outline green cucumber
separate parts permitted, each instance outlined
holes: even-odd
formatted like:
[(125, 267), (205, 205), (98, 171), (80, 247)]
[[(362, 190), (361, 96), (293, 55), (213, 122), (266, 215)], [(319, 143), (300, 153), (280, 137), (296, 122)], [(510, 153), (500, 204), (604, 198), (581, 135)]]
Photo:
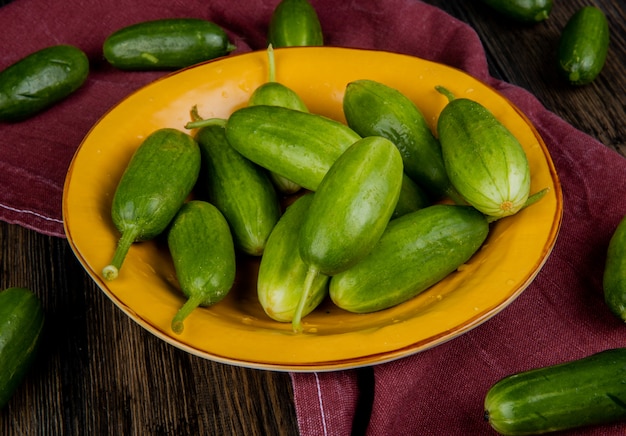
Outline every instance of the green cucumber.
[(276, 173), (309, 190), (316, 190), (329, 168), (344, 151), (361, 137), (346, 125), (318, 114), (304, 112), (283, 107), (262, 105), (244, 107), (233, 112), (228, 119), (226, 126), (226, 135), (230, 144), (245, 157), (272, 172)]
[(111, 212), (113, 223), (121, 235), (111, 263), (103, 268), (102, 273), (105, 279), (110, 280), (117, 278), (119, 271), (132, 243), (152, 239), (164, 231), (194, 187), (200, 171), (201, 157), (199, 146), (190, 135), (172, 128), (163, 128), (155, 131), (145, 139), (134, 153), (119, 182), (112, 201)]
[(301, 331), (301, 320), (302, 310), (308, 298), (312, 282), (319, 273), (330, 276), (341, 272), (357, 263), (370, 252), (384, 231), (396, 207), (402, 184), (403, 175), (402, 158), (396, 146), (386, 138), (372, 136), (357, 141), (346, 150), (331, 167), (314, 195), (308, 214), (302, 225), (298, 242), (300, 256), (308, 268), (302, 295), (292, 322), (295, 331)]
[(23, 58), (0, 72), (0, 121), (16, 121), (28, 118), (48, 108), (69, 96), (81, 87), (87, 79), (89, 71), (89, 61), (84, 52), (78, 48), (70, 45), (57, 45), (42, 49)]
[(603, 290), (606, 303), (612, 312), (621, 320), (626, 321), (626, 216), (619, 223), (610, 240), (607, 253), (603, 277)]
[(108, 36), (103, 43), (103, 53), (106, 60), (116, 68), (124, 70), (167, 70), (178, 69), (226, 55), (236, 48), (229, 39), (225, 31), (215, 23), (201, 19), (193, 18), (168, 18), (141, 22), (119, 29)]
[(390, 221), (385, 231), (369, 255), (352, 267), (332, 277), (330, 282), (329, 293), (332, 300), (338, 307), (351, 312), (366, 313), (385, 309), (409, 300), (438, 282), (469, 260), (485, 241), (489, 231), (489, 225), (484, 215), (469, 206), (436, 204)]
[(574, 85), (584, 85), (590, 83), (599, 75), (605, 63), (609, 44), (609, 26), (605, 15), (602, 10), (592, 6), (587, 6), (578, 10), (568, 21), (561, 34), (558, 49), (558, 69), (562, 76), (570, 83)]
[[(267, 47), (269, 74), (268, 82), (261, 85), (253, 92), (248, 102), (249, 106), (263, 105), (278, 106), (286, 107), (292, 109), (308, 112), (308, 107), (298, 94), (290, 88), (276, 81), (275, 60), (273, 48), (271, 44)], [(302, 188), (297, 184), (278, 174), (270, 172), (270, 178), (279, 191), (285, 194), (293, 194)]]
[(494, 384), (488, 391), (485, 398), (485, 416), (493, 428), (501, 434), (508, 435), (528, 435), (559, 431), (626, 420), (626, 348), (617, 348), (600, 352), (580, 359), (546, 367), (533, 369), (506, 377)]
[(268, 37), (269, 43), (276, 47), (305, 46), (322, 46), (324, 42), (324, 38), (319, 18), (316, 11), (308, 0), (281, 0), (274, 10), (271, 17), (268, 32)]
[(181, 334), (184, 327), (183, 323), (189, 314), (199, 306), (206, 307), (217, 303), (225, 298), (234, 284), (236, 269), (236, 258), (234, 244), (228, 223), (220, 211), (210, 203), (199, 200), (191, 200), (182, 206), (173, 220), (167, 235), (167, 242), (181, 290), (189, 298), (172, 319), (171, 328), (177, 334)]
[(225, 135), (225, 119), (200, 129), (195, 137), (200, 147), (203, 165), (202, 178), (203, 186), (207, 189), (208, 200), (222, 212), (230, 226), (236, 247), (245, 253), (255, 256), (262, 255), (269, 236), (281, 213), (279, 199), (274, 187), (264, 170), (244, 157), (229, 145)]
[(525, 23), (536, 23), (546, 20), (550, 15), (553, 5), (553, 0), (482, 0), (482, 2), (501, 14), (520, 22)]
[(383, 136), (396, 144), (403, 158), (404, 170), (407, 175), (436, 199), (447, 196), (457, 202), (461, 199), (451, 184), (447, 174), (442, 155), (441, 147), (431, 130), (419, 108), (411, 100), (396, 89), (379, 82), (371, 80), (356, 80), (347, 85), (343, 101), (343, 109), (348, 125), (361, 136)]
[(497, 218), (513, 215), (524, 207), (529, 197), (531, 179), (529, 165), (525, 152), (517, 139), (488, 109), (477, 102), (466, 98), (456, 98), (443, 87), (437, 87), (438, 91), (445, 95), (450, 100), (439, 116), (437, 128), (447, 172), (453, 185), (468, 203), (487, 215)]
[(419, 210), (432, 204), (432, 202), (426, 192), (416, 183), (404, 173), (401, 190), (392, 218), (397, 218), (408, 213)]
[(0, 409), (6, 405), (23, 380), (34, 360), (41, 340), (41, 335), (44, 323), (44, 312), (40, 301), (36, 295), (28, 289), (13, 287), (0, 292)]
[[(259, 301), (265, 312), (271, 319), (281, 322), (292, 322), (302, 291), (302, 285), (305, 280), (308, 268), (301, 258), (298, 250), (299, 231), (306, 216), (313, 198), (313, 193), (306, 193), (297, 199), (287, 208), (276, 225), (269, 238), (260, 263), (257, 282), (257, 293)], [(321, 274), (315, 278), (302, 312), (302, 317), (306, 316), (316, 308), (323, 300), (327, 294), (329, 277)]]

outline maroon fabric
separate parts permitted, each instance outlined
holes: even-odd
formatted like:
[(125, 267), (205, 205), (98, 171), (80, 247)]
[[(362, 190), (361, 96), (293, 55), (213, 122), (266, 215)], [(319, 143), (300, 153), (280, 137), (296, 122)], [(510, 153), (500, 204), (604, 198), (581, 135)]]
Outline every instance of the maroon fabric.
[[(367, 391), (362, 380), (367, 371), (357, 370), (311, 374), (291, 374), (301, 435), (350, 435), (354, 421), (367, 425), (367, 436), (408, 435), (484, 435), (495, 434), (483, 420), (482, 402), (487, 389), (500, 378), (517, 371), (577, 358), (612, 347), (626, 346), (626, 328), (607, 310), (602, 297), (601, 279), (607, 243), (620, 218), (626, 214), (626, 160), (555, 116), (527, 91), (490, 78), (481, 41), (470, 27), (435, 8), (415, 0), (348, 1), (312, 0), (322, 22), (327, 45), (371, 48), (410, 54), (459, 67), (505, 93), (533, 122), (549, 147), (562, 183), (564, 198), (564, 215), (562, 229), (552, 254), (533, 284), (501, 314), (459, 338), (428, 351), (371, 369), (374, 390), (371, 419), (354, 418)], [(148, 19), (189, 16), (204, 17), (223, 26), (242, 52), (264, 48), (268, 20), (278, 1), (195, 0), (162, 2), (146, 0), (65, 0), (57, 3), (40, 0), (17, 0), (0, 10), (0, 69), (30, 53), (51, 44), (70, 43), (82, 48), (90, 58), (92, 70), (85, 87), (57, 106), (33, 119), (13, 124), (0, 124), (0, 219), (55, 236), (63, 236), (61, 201), (65, 173), (76, 148), (91, 126), (117, 101), (165, 73), (127, 73), (116, 71), (101, 60), (101, 43), (108, 34), (123, 26)], [(614, 435), (626, 433), (624, 425), (569, 432), (573, 435)]]

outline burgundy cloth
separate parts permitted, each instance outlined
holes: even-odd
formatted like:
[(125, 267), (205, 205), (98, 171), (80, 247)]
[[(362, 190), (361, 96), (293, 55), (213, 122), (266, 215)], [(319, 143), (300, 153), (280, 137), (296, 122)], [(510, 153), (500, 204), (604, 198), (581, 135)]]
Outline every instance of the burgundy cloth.
[[(483, 399), (488, 388), (500, 378), (517, 371), (578, 358), (606, 349), (626, 345), (626, 326), (609, 313), (602, 296), (601, 279), (608, 240), (626, 210), (626, 159), (555, 116), (524, 89), (490, 78), (482, 44), (473, 29), (438, 9), (415, 0), (356, 0), (344, 2), (312, 0), (321, 20), (327, 45), (369, 48), (405, 53), (455, 66), (487, 82), (510, 98), (533, 122), (549, 147), (562, 184), (564, 199), (563, 224), (555, 248), (536, 280), (517, 300), (497, 316), (459, 338), (422, 353), (365, 370), (292, 374), (296, 408), (301, 435), (350, 435), (353, 427), (366, 426), (368, 436), (409, 435), (432, 436), (479, 435), (495, 434), (483, 419)], [(238, 47), (236, 53), (265, 48), (268, 19), (279, 0), (198, 0), (161, 2), (146, 0), (68, 0), (53, 2), (41, 0), (17, 0), (0, 10), (0, 69), (34, 51), (53, 44), (68, 43), (82, 48), (90, 58), (92, 70), (85, 87), (57, 106), (25, 122), (0, 125), (0, 219), (63, 238), (61, 206), (64, 177), (74, 152), (89, 129), (110, 107), (134, 90), (164, 74), (155, 72), (133, 73), (116, 71), (102, 60), (101, 45), (106, 35), (125, 25), (154, 18), (193, 16), (210, 19), (224, 27)], [(572, 431), (572, 435), (609, 435), (626, 434), (626, 425)], [(362, 401), (373, 395), (371, 417), (360, 414)], [(372, 376), (373, 394), (368, 387), (367, 376)]]

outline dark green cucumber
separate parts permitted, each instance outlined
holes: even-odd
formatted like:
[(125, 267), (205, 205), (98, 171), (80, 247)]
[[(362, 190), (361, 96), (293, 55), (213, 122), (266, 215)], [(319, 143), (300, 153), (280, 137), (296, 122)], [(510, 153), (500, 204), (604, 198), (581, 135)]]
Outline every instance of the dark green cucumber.
[(282, 0), (275, 8), (271, 17), (268, 32), (268, 41), (275, 47), (304, 46), (322, 46), (324, 42), (324, 38), (319, 18), (316, 11), (308, 0)]
[(228, 294), (234, 283), (236, 271), (236, 261), (235, 248), (228, 223), (220, 211), (210, 203), (198, 200), (193, 200), (184, 204), (177, 213), (168, 231), (167, 241), (181, 290), (188, 299), (172, 320), (171, 328), (177, 334), (182, 333), (184, 327), (183, 323), (189, 314), (199, 306), (208, 306), (218, 303)]
[(106, 60), (114, 67), (125, 70), (147, 70), (180, 69), (204, 61), (227, 55), (236, 48), (231, 42), (223, 29), (213, 22), (194, 18), (169, 18), (142, 22), (119, 29), (108, 36), (103, 43), (103, 53)]
[(130, 247), (134, 242), (152, 239), (164, 231), (192, 190), (198, 177), (201, 163), (201, 154), (198, 144), (190, 135), (171, 128), (164, 128), (155, 131), (146, 138), (134, 153), (119, 182), (112, 201), (111, 214), (114, 225), (121, 234), (119, 242), (111, 263), (104, 268), (102, 272), (105, 279), (111, 280), (116, 278)]
[(448, 97), (449, 101), (439, 116), (437, 128), (447, 173), (453, 185), (468, 203), (487, 215), (498, 218), (515, 214), (525, 206), (529, 196), (531, 179), (529, 165), (525, 152), (517, 139), (488, 109), (477, 102), (466, 98), (456, 98), (444, 88), (436, 87), (440, 92)]
[(605, 63), (609, 44), (609, 27), (605, 14), (599, 8), (588, 6), (580, 9), (571, 17), (562, 31), (558, 49), (558, 68), (563, 77), (573, 85), (584, 85), (590, 83), (599, 75)]
[(624, 217), (618, 225), (612, 236), (608, 247), (603, 277), (603, 290), (606, 303), (612, 312), (623, 321), (626, 321), (626, 217)]
[(483, 214), (468, 206), (437, 204), (390, 221), (385, 231), (376, 245), (367, 256), (351, 268), (336, 275), (331, 278), (329, 292), (332, 300), (339, 308), (356, 313), (368, 313), (388, 308), (409, 300), (438, 282), (469, 260), (485, 241), (489, 231), (489, 225)]
[(83, 85), (88, 76), (89, 70), (89, 61), (84, 52), (78, 48), (70, 45), (55, 45), (35, 52), (18, 61), (0, 72), (0, 121), (16, 121), (30, 117), (48, 108), (69, 96)]
[[(275, 60), (273, 48), (271, 44), (267, 47), (268, 61), (269, 77), (267, 82), (259, 86), (252, 94), (248, 102), (248, 106), (264, 105), (279, 106), (301, 111), (308, 112), (308, 108), (305, 103), (297, 93), (290, 88), (276, 81)], [(297, 184), (278, 174), (270, 172), (270, 177), (277, 188), (281, 193), (288, 194), (292, 194), (298, 191), (301, 187)]]
[(553, 0), (482, 0), (483, 3), (502, 14), (517, 21), (524, 23), (536, 23), (546, 20), (550, 15), (553, 5)]
[(396, 146), (386, 138), (373, 136), (359, 140), (347, 149), (332, 166), (315, 193), (307, 215), (302, 225), (298, 242), (300, 255), (308, 270), (301, 299), (293, 320), (294, 331), (300, 331), (302, 309), (308, 298), (311, 283), (318, 274), (333, 275), (351, 267), (365, 257), (372, 249), (384, 231), (396, 207), (402, 184), (403, 175), (402, 158)]
[(226, 125), (226, 135), (230, 144), (245, 157), (265, 168), (286, 178), (307, 189), (316, 190), (328, 170), (335, 161), (348, 147), (361, 138), (358, 134), (344, 124), (320, 115), (277, 106), (249, 106), (235, 111), (229, 118)]
[(28, 289), (15, 287), (6, 289), (0, 293), (0, 409), (6, 405), (23, 380), (34, 360), (41, 340), (41, 335), (44, 323), (44, 312), (40, 301), (34, 293)]
[(208, 193), (208, 200), (222, 212), (230, 226), (236, 247), (245, 253), (256, 256), (263, 254), (267, 240), (281, 214), (279, 199), (272, 183), (263, 169), (244, 157), (230, 146), (226, 138), (224, 125), (226, 121), (199, 129), (195, 137), (200, 146), (204, 169), (202, 173), (202, 182)]
[[(294, 201), (285, 211), (276, 225), (269, 238), (260, 263), (257, 282), (257, 294), (261, 305), (268, 316), (274, 320), (281, 322), (292, 322), (295, 313), (303, 290), (302, 286), (305, 281), (308, 268), (299, 255), (298, 246), (299, 232), (303, 221), (308, 213), (313, 197), (313, 193), (306, 193)], [(313, 311), (323, 300), (327, 294), (329, 277), (324, 275), (318, 275), (314, 281), (302, 311), (302, 318)]]
[(547, 367), (539, 368), (508, 376), (494, 384), (485, 395), (485, 416), (495, 430), (504, 435), (526, 435), (546, 433), (626, 420), (626, 348), (618, 348), (600, 352), (584, 358)]
[(343, 109), (348, 125), (361, 136), (383, 136), (396, 144), (403, 158), (404, 170), (407, 175), (436, 199), (447, 196), (458, 202), (460, 198), (451, 184), (445, 168), (440, 145), (418, 107), (408, 98), (399, 91), (382, 83), (371, 80), (356, 80), (347, 85), (343, 101)]
[(430, 198), (424, 190), (409, 177), (404, 173), (401, 190), (392, 218), (397, 218), (408, 213), (419, 210), (432, 204), (432, 202)]

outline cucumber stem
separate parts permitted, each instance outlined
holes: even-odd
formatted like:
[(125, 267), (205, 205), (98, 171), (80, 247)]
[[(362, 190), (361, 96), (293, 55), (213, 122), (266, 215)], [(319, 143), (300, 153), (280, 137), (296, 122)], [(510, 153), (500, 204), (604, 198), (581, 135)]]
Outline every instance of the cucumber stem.
[(109, 281), (117, 278), (121, 267), (128, 252), (130, 247), (135, 241), (139, 233), (139, 227), (133, 227), (123, 232), (118, 242), (118, 244), (112, 260), (109, 265), (105, 266), (102, 271), (104, 278)]
[(199, 294), (192, 294), (184, 304), (179, 310), (173, 318), (171, 324), (171, 328), (175, 334), (181, 334), (184, 329), (184, 320), (188, 317), (190, 313), (194, 310), (201, 304), (203, 297)]
[(318, 269), (312, 266), (309, 266), (305, 279), (304, 284), (303, 291), (301, 295), (295, 312), (292, 321), (292, 327), (294, 332), (298, 333), (302, 332), (302, 323), (301, 325), (302, 314), (307, 301), (314, 282), (319, 273)]
[(271, 42), (268, 46), (267, 50), (269, 69), (269, 82), (274, 82), (276, 81), (275, 76), (275, 60), (273, 48)]
[(185, 128), (190, 130), (193, 129), (216, 125), (220, 126), (225, 127), (226, 123), (226, 120), (221, 118), (215, 118), (201, 119), (202, 118), (189, 122), (185, 126)]
[(440, 85), (435, 86), (435, 88), (437, 91), (447, 97), (449, 101), (453, 101), (456, 98), (452, 92), (451, 92), (446, 88)]

